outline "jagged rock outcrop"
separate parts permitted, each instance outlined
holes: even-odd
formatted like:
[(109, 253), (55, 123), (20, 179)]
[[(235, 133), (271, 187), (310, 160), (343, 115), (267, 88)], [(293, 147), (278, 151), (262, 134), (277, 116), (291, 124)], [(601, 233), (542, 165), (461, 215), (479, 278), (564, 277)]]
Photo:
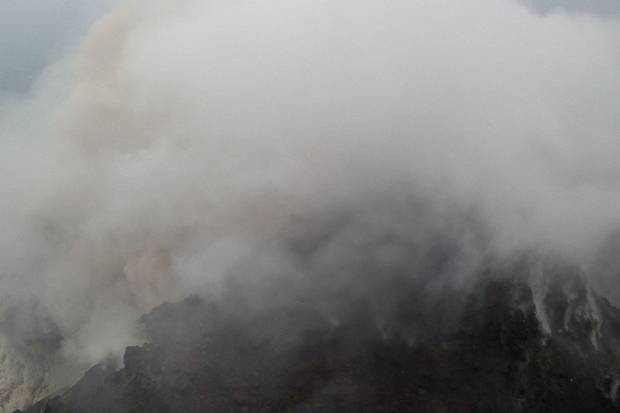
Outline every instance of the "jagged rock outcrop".
[(124, 368), (117, 370), (104, 364), (93, 367), (78, 383), (66, 392), (42, 401), (29, 409), (27, 413), (168, 412), (437, 412), (618, 412), (620, 312), (603, 299), (594, 295), (575, 278), (547, 287), (542, 298), (547, 325), (543, 327), (537, 315), (537, 304), (529, 285), (507, 280), (486, 281), (477, 288), (478, 293), (465, 302), (454, 328), (447, 331), (432, 325), (433, 319), (422, 320), (416, 293), (400, 294), (386, 323), (378, 323), (376, 315), (363, 299), (350, 303), (349, 310), (335, 318), (326, 317), (308, 303), (298, 302), (279, 308), (265, 306), (265, 311), (245, 312), (242, 304), (234, 309), (196, 298), (161, 306), (141, 321), (152, 341), (140, 347), (128, 347), (124, 357)]

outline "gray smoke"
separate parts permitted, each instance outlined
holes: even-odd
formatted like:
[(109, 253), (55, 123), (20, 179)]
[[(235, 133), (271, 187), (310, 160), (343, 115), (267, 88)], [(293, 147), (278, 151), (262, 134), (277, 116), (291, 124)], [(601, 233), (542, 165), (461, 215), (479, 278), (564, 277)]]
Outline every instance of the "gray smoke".
[(538, 11), (544, 13), (557, 12), (580, 13), (592, 13), (602, 17), (620, 14), (620, 2), (616, 0), (523, 0), (523, 2)]
[(611, 298), (616, 298), (614, 251), (620, 222), (620, 116), (620, 23), (612, 16), (602, 19), (579, 13), (540, 14), (513, 0), (480, 0), (475, 7), (460, 1), (294, 0), (127, 0), (94, 24), (75, 54), (47, 69), (29, 95), (0, 98), (1, 189), (0, 282), (0, 400), (6, 413), (72, 381), (86, 367), (111, 356), (118, 357), (127, 345), (142, 342), (134, 320), (159, 304), (199, 293), (216, 297), (230, 280), (240, 276), (273, 299), (287, 294), (288, 279), (296, 286), (337, 285), (361, 294), (373, 293), (362, 273), (390, 273), (389, 267), (404, 268), (436, 245), (452, 244), (456, 257), (429, 287), (432, 293), (471, 288), (473, 276), (487, 260), (512, 260), (529, 253), (557, 258), (579, 268)]

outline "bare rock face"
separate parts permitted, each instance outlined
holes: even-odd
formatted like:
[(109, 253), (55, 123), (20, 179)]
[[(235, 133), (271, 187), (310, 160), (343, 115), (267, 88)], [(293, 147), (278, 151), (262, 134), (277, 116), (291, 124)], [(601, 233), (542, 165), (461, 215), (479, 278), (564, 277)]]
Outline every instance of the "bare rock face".
[[(618, 409), (620, 311), (592, 293), (576, 278), (549, 285), (537, 299), (528, 285), (504, 279), (481, 282), (475, 293), (455, 307), (456, 296), (445, 295), (436, 308), (460, 308), (450, 328), (441, 328), (446, 316), (421, 305), (419, 286), (400, 286), (388, 313), (379, 318), (371, 305), (362, 298), (352, 301), (339, 314), (327, 316), (310, 302), (298, 301), (256, 308), (245, 307), (242, 301), (233, 307), (196, 298), (161, 306), (141, 320), (152, 341), (140, 347), (127, 347), (122, 370), (97, 364), (77, 384), (64, 393), (36, 404), (27, 413), (168, 412), (375, 412), (614, 412)], [(545, 325), (541, 324), (539, 312), (544, 311)]]
[(4, 299), (0, 304), (0, 329), (3, 333), (0, 337), (0, 413), (10, 413), (20, 406), (31, 404), (53, 391), (48, 380), (51, 376), (50, 369), (57, 363), (59, 358), (58, 354), (61, 338), (51, 321), (43, 317), (38, 317), (37, 302), (24, 300), (20, 302), (12, 299)]

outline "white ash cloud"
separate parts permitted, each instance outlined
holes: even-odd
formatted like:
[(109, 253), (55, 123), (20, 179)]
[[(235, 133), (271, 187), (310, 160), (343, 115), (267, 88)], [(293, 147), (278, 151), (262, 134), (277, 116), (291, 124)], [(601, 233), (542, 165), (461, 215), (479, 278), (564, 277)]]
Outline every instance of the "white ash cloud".
[[(359, 217), (360, 227), (329, 243), (310, 272), (327, 273), (336, 268), (357, 268), (350, 258), (386, 232), (418, 231), (410, 245), (421, 245), (427, 234), (454, 230), (467, 253), (448, 280), (476, 268), (479, 256), (511, 257), (528, 251), (556, 257), (592, 270), (620, 225), (620, 116), (620, 25), (617, 20), (566, 14), (537, 15), (517, 1), (480, 0), (475, 7), (456, 1), (299, 0), (233, 1), (225, 0), (126, 0), (93, 26), (76, 55), (48, 70), (29, 97), (4, 99), (0, 108), (2, 231), (0, 238), (0, 299), (30, 320), (43, 320), (57, 338), (46, 357), (79, 367), (95, 363), (142, 339), (134, 329), (134, 320), (163, 301), (178, 299), (195, 292), (216, 295), (229, 275), (254, 266), (254, 277), (310, 271), (293, 260), (282, 245), (317, 216), (345, 213)], [(474, 213), (488, 235), (482, 252), (475, 235), (450, 223), (460, 214)], [(411, 214), (396, 214), (413, 198), (433, 206), (428, 218), (411, 228)], [(22, 334), (2, 329), (9, 342), (18, 342)], [(408, 252), (388, 250), (388, 260)], [(19, 392), (6, 398), (27, 401)], [(36, 302), (35, 311), (20, 302)]]

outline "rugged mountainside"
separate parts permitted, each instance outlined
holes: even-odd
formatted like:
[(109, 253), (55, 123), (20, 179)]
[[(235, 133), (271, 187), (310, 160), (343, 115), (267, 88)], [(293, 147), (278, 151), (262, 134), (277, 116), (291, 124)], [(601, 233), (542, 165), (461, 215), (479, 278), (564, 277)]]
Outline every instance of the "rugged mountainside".
[[(163, 305), (141, 320), (152, 341), (140, 347), (127, 347), (122, 370), (103, 364), (91, 368), (75, 386), (28, 409), (27, 413), (132, 412), (463, 412), (619, 412), (620, 363), (618, 355), (620, 332), (620, 312), (585, 288), (577, 277), (551, 286), (536, 297), (525, 284), (504, 280), (484, 281), (465, 302), (452, 329), (439, 328), (439, 318), (426, 317), (420, 309), (418, 292), (413, 290), (400, 294), (387, 323), (378, 321), (371, 305), (362, 299), (350, 303), (349, 310), (331, 319), (303, 301), (282, 306), (265, 306), (264, 311), (228, 307), (194, 297), (180, 303)], [(452, 296), (437, 304), (449, 309)]]

